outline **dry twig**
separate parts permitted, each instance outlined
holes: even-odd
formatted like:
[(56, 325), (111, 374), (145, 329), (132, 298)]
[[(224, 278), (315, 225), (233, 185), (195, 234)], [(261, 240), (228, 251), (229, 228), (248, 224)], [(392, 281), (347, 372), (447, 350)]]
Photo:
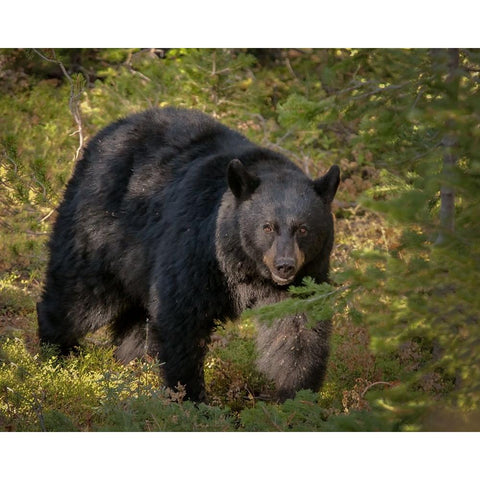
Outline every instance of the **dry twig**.
[(78, 134), (79, 136), (79, 144), (74, 157), (74, 161), (77, 160), (84, 145), (84, 140), (83, 125), (81, 116), (80, 101), (81, 96), (84, 91), (83, 85), (79, 90), (78, 88), (78, 84), (67, 71), (62, 61), (57, 58), (54, 50), (52, 48), (52, 58), (47, 57), (37, 49), (33, 49), (34, 52), (46, 61), (57, 64), (70, 85), (69, 109), (77, 126), (77, 130), (71, 135)]

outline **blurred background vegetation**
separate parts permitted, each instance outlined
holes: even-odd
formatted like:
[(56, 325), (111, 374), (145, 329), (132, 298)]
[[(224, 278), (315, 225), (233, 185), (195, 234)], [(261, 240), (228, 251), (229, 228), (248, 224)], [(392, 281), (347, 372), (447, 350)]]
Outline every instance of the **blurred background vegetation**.
[[(477, 292), (480, 282), (480, 50), (471, 49), (118, 49), (2, 49), (0, 59), (0, 429), (28, 431), (102, 430), (265, 431), (357, 431), (480, 430), (480, 299)], [(155, 361), (135, 362), (126, 367), (116, 364), (103, 331), (91, 337), (79, 355), (62, 359), (41, 355), (37, 346), (35, 305), (41, 290), (47, 256), (46, 242), (62, 192), (83, 146), (99, 129), (118, 118), (146, 108), (170, 105), (203, 110), (259, 143), (288, 155), (314, 178), (333, 164), (340, 164), (343, 179), (334, 205), (337, 232), (332, 264), (332, 286), (308, 284), (292, 294), (294, 300), (275, 312), (306, 308), (318, 319), (333, 313), (334, 329), (332, 352), (326, 383), (320, 393), (304, 391), (280, 406), (269, 400), (269, 386), (254, 368), (252, 311), (239, 322), (220, 328), (214, 336), (205, 368), (210, 404), (196, 407), (162, 388)]]

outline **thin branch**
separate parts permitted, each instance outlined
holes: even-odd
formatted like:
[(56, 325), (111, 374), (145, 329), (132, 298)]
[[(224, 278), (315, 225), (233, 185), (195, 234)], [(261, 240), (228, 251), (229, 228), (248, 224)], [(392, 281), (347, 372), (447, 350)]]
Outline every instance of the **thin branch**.
[(83, 125), (80, 110), (79, 101), (84, 90), (82, 87), (77, 93), (74, 79), (70, 76), (61, 60), (57, 59), (55, 52), (52, 48), (52, 58), (49, 58), (40, 51), (36, 49), (32, 50), (43, 59), (48, 62), (57, 64), (70, 85), (69, 109), (79, 130), (74, 133), (78, 133), (79, 137), (79, 144), (74, 157), (74, 161), (77, 160), (84, 145)]
[(148, 82), (151, 82), (151, 79), (142, 73), (136, 70), (135, 69), (132, 64), (132, 61), (133, 55), (131, 51), (128, 54), (126, 61), (125, 59), (124, 65), (128, 68), (129, 72), (136, 76), (138, 76), (142, 79)]
[(38, 419), (40, 424), (41, 430), (45, 432), (46, 430), (45, 422), (43, 413), (43, 409), (41, 404), (37, 398), (37, 397), (34, 393), (33, 396), (33, 408)]
[(282, 429), (272, 418), (269, 412), (262, 403), (260, 406), (262, 410), (266, 417), (272, 425), (277, 431), (283, 431)]
[(411, 84), (411, 80), (397, 85), (390, 85), (383, 88), (380, 88), (380, 87), (365, 93), (357, 95), (352, 97), (353, 100), (357, 100), (359, 99), (366, 98), (379, 93), (383, 93), (387, 92), (391, 90), (396, 90), (401, 89)]
[(361, 394), (361, 398), (363, 398), (369, 389), (375, 386), (380, 385), (384, 385), (392, 387), (394, 383), (382, 381), (378, 381), (376, 382), (370, 383), (370, 384), (366, 386), (366, 387)]
[(288, 57), (285, 57), (285, 64), (287, 69), (294, 79), (297, 80), (299, 79), (292, 67), (290, 60)]
[(303, 300), (304, 303), (310, 303), (315, 302), (321, 299), (324, 299), (333, 295), (339, 294), (340, 293), (351, 288), (349, 285), (345, 285), (341, 287), (340, 287), (329, 292), (317, 295), (312, 295), (311, 297), (304, 299)]
[[(23, 232), (27, 235), (36, 236), (47, 236), (50, 234), (47, 232), (36, 232), (29, 230), (27, 230)], [(32, 258), (39, 258), (36, 256), (32, 256)], [(23, 256), (25, 256), (24, 254)]]

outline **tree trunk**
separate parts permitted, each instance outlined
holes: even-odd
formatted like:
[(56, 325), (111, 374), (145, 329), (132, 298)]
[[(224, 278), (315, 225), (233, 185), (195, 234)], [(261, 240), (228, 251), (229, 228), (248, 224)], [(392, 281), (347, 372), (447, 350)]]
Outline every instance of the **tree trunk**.
[[(440, 210), (439, 214), (440, 224), (440, 231), (435, 243), (438, 245), (443, 244), (448, 236), (453, 234), (455, 226), (455, 192), (452, 186), (452, 181), (453, 171), (458, 159), (456, 152), (456, 145), (455, 126), (453, 120), (448, 120), (446, 124), (446, 131), (442, 141), (445, 151), (443, 158), (442, 177), (442, 183), (440, 191)], [(450, 104), (454, 105), (458, 100), (458, 92), (459, 78), (458, 74), (459, 60), (459, 49), (448, 49), (447, 53), (448, 63), (448, 70), (447, 77), (445, 82)]]

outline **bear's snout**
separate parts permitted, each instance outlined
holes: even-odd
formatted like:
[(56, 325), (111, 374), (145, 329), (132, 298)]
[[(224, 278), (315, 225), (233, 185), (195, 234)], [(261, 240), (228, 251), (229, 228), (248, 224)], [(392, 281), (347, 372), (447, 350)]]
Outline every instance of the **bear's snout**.
[(303, 252), (301, 251), (296, 242), (292, 241), (288, 248), (279, 248), (281, 242), (274, 242), (271, 248), (266, 253), (263, 258), (264, 263), (268, 268), (273, 281), (278, 285), (287, 285), (291, 283), (304, 263), (305, 259)]
[(288, 279), (294, 276), (296, 272), (296, 263), (294, 258), (287, 257), (282, 257), (275, 260), (274, 264), (275, 272), (279, 277), (283, 278)]

